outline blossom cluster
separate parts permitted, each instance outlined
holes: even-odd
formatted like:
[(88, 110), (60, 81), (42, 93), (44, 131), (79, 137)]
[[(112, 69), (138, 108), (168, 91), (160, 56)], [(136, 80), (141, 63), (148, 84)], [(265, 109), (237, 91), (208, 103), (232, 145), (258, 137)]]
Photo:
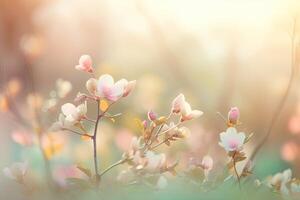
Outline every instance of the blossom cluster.
[(266, 185), (276, 192), (278, 192), (284, 195), (295, 195), (295, 196), (300, 194), (300, 180), (292, 177), (292, 171), (291, 169), (287, 169), (282, 172), (280, 172), (272, 176), (267, 178), (265, 182)]
[[(0, 99), (0, 108), (2, 112), (11, 111), (24, 125), (24, 129), (12, 132), (12, 140), (23, 146), (38, 146), (43, 156), (49, 179), (61, 187), (67, 187), (76, 185), (80, 187), (83, 185), (89, 188), (98, 188), (104, 181), (103, 176), (119, 165), (123, 167), (118, 172), (116, 179), (121, 185), (138, 185), (143, 184), (160, 190), (168, 186), (169, 176), (180, 176), (186, 178), (192, 183), (199, 184), (206, 190), (220, 185), (229, 179), (238, 182), (240, 189), (243, 185), (243, 181), (253, 174), (254, 163), (245, 151), (245, 145), (252, 139), (253, 133), (249, 134), (239, 131), (240, 121), (240, 110), (236, 107), (232, 107), (227, 114), (227, 118), (223, 117), (226, 127), (219, 135), (218, 148), (222, 148), (228, 161), (224, 166), (226, 170), (214, 174), (216, 160), (211, 155), (207, 154), (198, 158), (192, 157), (183, 173), (178, 172), (179, 161), (172, 160), (162, 147), (168, 147), (173, 145), (178, 141), (183, 140), (193, 133), (183, 124), (186, 122), (201, 117), (204, 113), (197, 109), (193, 109), (184, 94), (177, 95), (170, 104), (169, 112), (164, 115), (160, 115), (150, 108), (143, 119), (134, 119), (137, 128), (136, 136), (132, 137), (130, 146), (117, 161), (105, 168), (98, 162), (97, 137), (101, 131), (99, 124), (101, 120), (106, 119), (115, 120), (121, 113), (111, 114), (111, 107), (122, 99), (130, 95), (133, 91), (137, 82), (124, 79), (116, 80), (109, 74), (103, 74), (96, 78), (96, 74), (91, 57), (87, 55), (80, 56), (79, 63), (74, 68), (91, 76), (86, 82), (86, 93), (79, 92), (72, 102), (60, 104), (61, 100), (67, 97), (72, 89), (72, 85), (69, 81), (58, 79), (55, 86), (46, 99), (35, 93), (29, 94), (27, 98), (28, 112), (32, 116), (29, 120), (18, 113), (12, 112), (17, 110), (11, 100), (21, 91), (20, 86), (17, 82), (13, 81)], [(74, 165), (68, 168), (60, 167), (60, 169), (52, 173), (50, 163), (53, 156), (61, 151), (64, 145), (63, 136), (65, 132), (72, 133), (92, 142), (93, 166), (85, 167)], [(300, 195), (300, 180), (292, 177), (292, 171), (289, 169), (272, 176), (263, 181), (256, 180), (253, 184), (260, 187), (264, 186), (283, 195)], [(27, 173), (30, 169), (28, 161), (15, 163), (3, 169), (3, 175), (25, 186)], [(47, 114), (59, 110), (57, 121), (50, 125), (42, 123), (40, 110)], [(96, 110), (96, 116), (91, 118), (92, 110)]]

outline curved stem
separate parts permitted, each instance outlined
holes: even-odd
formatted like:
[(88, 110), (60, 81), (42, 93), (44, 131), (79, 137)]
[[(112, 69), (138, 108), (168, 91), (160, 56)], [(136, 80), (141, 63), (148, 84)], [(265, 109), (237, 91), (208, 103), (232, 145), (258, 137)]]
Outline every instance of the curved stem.
[(64, 128), (61, 130), (68, 131), (77, 135), (82, 136), (84, 136), (93, 137), (86, 134), (84, 134), (74, 130), (66, 128)]
[(99, 176), (101, 177), (102, 176), (109, 171), (115, 167), (122, 164), (127, 160), (125, 159), (121, 159), (123, 160), (120, 160), (117, 162), (111, 165), (103, 171), (101, 172)]
[(291, 90), (296, 74), (296, 70), (295, 70), (297, 66), (295, 64), (295, 42), (296, 32), (295, 25), (296, 21), (295, 19), (293, 30), (291, 37), (291, 45), (292, 43), (291, 50), (291, 71), (288, 84), (286, 89), (277, 107), (271, 120), (270, 126), (269, 126), (265, 136), (264, 137), (254, 150), (250, 156), (248, 162), (253, 160), (259, 151), (266, 142), (271, 134), (272, 131), (285, 104)]
[(236, 165), (235, 157), (236, 153), (236, 151), (232, 157), (233, 166), (234, 170), (235, 173), (238, 181), (239, 187), (240, 191), (241, 190), (241, 186), (240, 177), (237, 170)]

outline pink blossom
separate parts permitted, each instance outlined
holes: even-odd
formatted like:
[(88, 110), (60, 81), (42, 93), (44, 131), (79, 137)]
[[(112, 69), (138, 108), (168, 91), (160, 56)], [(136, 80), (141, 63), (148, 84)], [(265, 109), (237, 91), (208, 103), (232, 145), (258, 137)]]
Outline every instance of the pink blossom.
[(181, 114), (181, 121), (185, 121), (193, 119), (199, 117), (203, 114), (203, 112), (198, 110), (192, 110), (192, 109), (189, 103), (185, 100), (185, 96), (183, 94), (179, 94), (173, 101), (171, 110), (172, 112), (177, 114)]
[(77, 106), (71, 103), (67, 103), (63, 105), (62, 105), (61, 109), (62, 113), (60, 113), (58, 121), (54, 123), (50, 129), (53, 131), (57, 131), (62, 129), (63, 128), (67, 128), (78, 123), (83, 119), (86, 117), (87, 110), (87, 106), (86, 102)]
[(88, 55), (82, 55), (79, 60), (79, 65), (77, 65), (76, 64), (75, 69), (86, 72), (91, 73), (93, 73), (94, 70), (92, 66), (92, 60), (90, 56)]
[(173, 113), (178, 113), (182, 110), (181, 109), (185, 102), (185, 96), (183, 94), (179, 94), (172, 102), (172, 107), (171, 109)]
[(198, 110), (192, 110), (190, 104), (186, 102), (185, 103), (182, 107), (181, 110), (182, 117), (181, 115), (181, 121), (185, 121), (200, 117), (202, 114), (203, 116), (203, 112)]
[(130, 81), (129, 83), (126, 79), (122, 79), (118, 81), (115, 84), (113, 77), (107, 74), (103, 74), (99, 79), (97, 83), (97, 96), (99, 96), (101, 98), (105, 98), (108, 100), (112, 101), (116, 101), (120, 98), (122, 97), (126, 97), (130, 93), (133, 88), (135, 84), (135, 81)]
[(219, 142), (220, 146), (222, 146), (227, 152), (234, 151), (238, 151), (242, 149), (244, 142), (246, 138), (245, 134), (242, 132), (238, 133), (236, 129), (232, 127), (229, 128), (225, 131), (227, 132), (222, 132), (220, 135), (220, 139), (221, 141)]

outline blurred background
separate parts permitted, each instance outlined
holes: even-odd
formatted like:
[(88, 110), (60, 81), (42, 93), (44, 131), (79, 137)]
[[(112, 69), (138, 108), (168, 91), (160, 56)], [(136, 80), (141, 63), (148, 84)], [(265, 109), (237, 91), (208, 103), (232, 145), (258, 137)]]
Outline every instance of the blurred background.
[[(291, 72), (291, 66), (298, 68), (299, 59), (298, 50), (300, 35), (300, 2), (288, 0), (163, 0), (0, 0), (0, 78), (1, 93), (3, 98), (8, 88), (18, 94), (13, 96), (14, 112), (28, 118), (28, 93), (37, 92), (44, 100), (53, 97), (53, 91), (59, 78), (70, 81), (72, 85), (72, 91), (60, 104), (74, 99), (78, 91), (85, 92), (85, 81), (90, 77), (73, 69), (81, 54), (88, 54), (92, 56), (97, 75), (109, 72), (117, 79), (137, 80), (137, 86), (134, 92), (115, 107), (113, 111), (124, 113), (114, 124), (108, 121), (101, 124), (102, 131), (99, 151), (102, 168), (117, 159), (129, 145), (131, 136), (138, 134), (132, 119), (137, 117), (144, 119), (149, 108), (161, 115), (165, 115), (169, 112), (171, 102), (176, 95), (183, 92), (193, 108), (201, 110), (205, 113), (201, 118), (187, 124), (191, 131), (190, 137), (184, 142), (179, 142), (171, 148), (165, 147), (160, 149), (168, 152), (170, 159), (188, 160), (191, 156), (199, 158), (206, 154), (210, 155), (218, 162), (224, 164), (226, 154), (218, 145), (219, 133), (225, 130), (226, 126), (218, 112), (226, 116), (230, 107), (236, 106), (240, 108), (242, 125), (238, 128), (247, 133), (255, 133), (251, 144), (247, 146), (247, 153), (251, 152), (254, 144), (258, 143), (266, 133), (277, 106), (285, 92)], [(257, 175), (266, 176), (286, 168), (291, 167), (296, 175), (300, 176), (300, 92), (298, 88), (300, 77), (296, 76), (291, 92), (268, 141), (258, 156)], [(38, 170), (42, 158), (36, 147), (23, 147), (12, 140), (13, 132), (30, 132), (7, 108), (7, 100), (2, 98), (0, 104), (1, 109), (0, 124), (1, 129), (0, 152), (0, 168), (4, 167), (15, 161), (29, 160), (32, 167)], [(91, 144), (61, 132), (60, 137), (63, 142), (61, 152), (53, 157), (52, 167), (56, 169), (62, 166), (82, 162), (88, 166), (91, 150)], [(57, 119), (59, 109), (41, 111), (43, 122), (48, 126)], [(92, 106), (88, 108), (93, 115), (94, 110)]]

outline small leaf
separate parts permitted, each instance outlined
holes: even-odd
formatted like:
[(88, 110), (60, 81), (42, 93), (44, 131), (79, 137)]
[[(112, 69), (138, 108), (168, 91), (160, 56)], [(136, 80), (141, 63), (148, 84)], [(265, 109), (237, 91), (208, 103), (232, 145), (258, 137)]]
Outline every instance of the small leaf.
[(77, 168), (89, 177), (91, 177), (92, 174), (91, 173), (90, 169), (82, 168), (84, 167), (77, 166)]
[(102, 112), (104, 112), (108, 109), (109, 105), (109, 103), (105, 100), (100, 100), (100, 102), (99, 107)]

